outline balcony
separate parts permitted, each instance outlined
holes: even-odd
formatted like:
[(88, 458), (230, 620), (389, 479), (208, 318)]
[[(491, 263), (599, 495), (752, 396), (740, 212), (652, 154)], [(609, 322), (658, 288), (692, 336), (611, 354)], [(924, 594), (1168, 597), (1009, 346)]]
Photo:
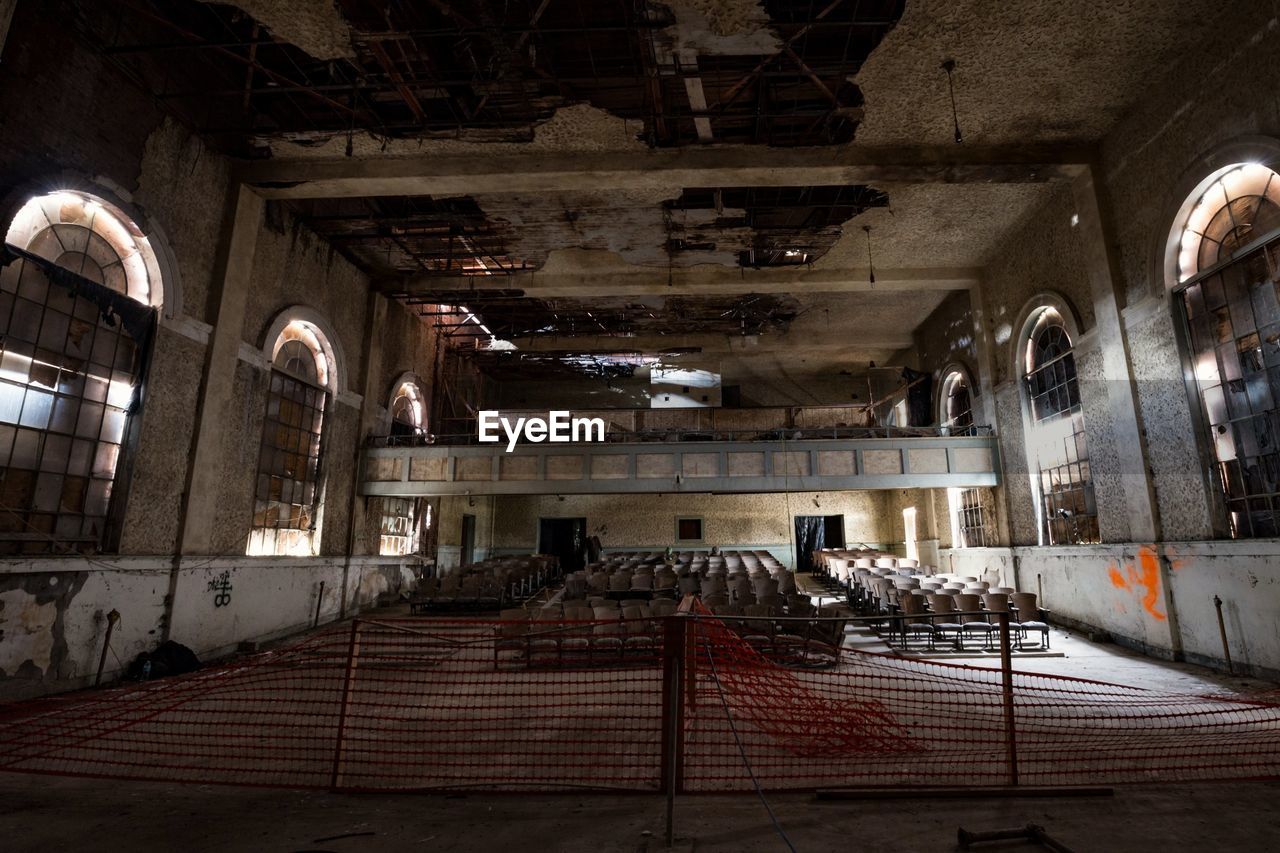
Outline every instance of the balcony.
[(999, 485), (998, 443), (988, 428), (971, 428), (959, 437), (936, 430), (883, 427), (834, 427), (830, 428), (738, 431), (679, 431), (660, 434), (608, 433), (605, 442), (568, 444), (523, 443), (506, 453), (506, 444), (461, 443), (441, 443), (409, 447), (384, 446), (367, 449), (364, 459), (361, 494), (372, 496), (509, 495), (657, 493), (748, 493), (907, 488), (988, 487)]

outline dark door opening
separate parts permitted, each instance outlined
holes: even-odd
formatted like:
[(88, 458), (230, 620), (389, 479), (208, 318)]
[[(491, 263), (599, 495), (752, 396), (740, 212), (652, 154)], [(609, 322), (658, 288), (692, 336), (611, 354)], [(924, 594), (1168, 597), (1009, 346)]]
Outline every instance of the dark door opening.
[(559, 560), (559, 565), (562, 572), (569, 572), (581, 569), (585, 566), (586, 534), (586, 518), (541, 518), (539, 525), (539, 537), (538, 550), (540, 554), (556, 556)]
[(470, 514), (463, 514), (462, 521), (460, 565), (466, 566), (474, 562), (475, 534), (475, 516)]
[(824, 548), (842, 548), (845, 544), (843, 515), (831, 515), (827, 516), (795, 516), (796, 572), (812, 572), (814, 567), (813, 553)]
[(824, 517), (824, 535), (825, 543), (823, 547), (830, 548), (842, 548), (846, 547), (843, 515), (829, 515)]

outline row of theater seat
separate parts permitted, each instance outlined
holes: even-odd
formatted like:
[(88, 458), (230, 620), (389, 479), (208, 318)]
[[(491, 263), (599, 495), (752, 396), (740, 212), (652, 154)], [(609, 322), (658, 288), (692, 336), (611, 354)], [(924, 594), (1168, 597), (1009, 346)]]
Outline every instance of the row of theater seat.
[(910, 638), (923, 638), (932, 650), (940, 640), (962, 651), (968, 638), (980, 638), (984, 649), (990, 649), (998, 638), (999, 612), (1009, 613), (1011, 635), (1018, 649), (1026, 649), (1032, 634), (1039, 634), (1039, 648), (1050, 648), (1047, 611), (1038, 606), (1036, 594), (1020, 592), (1010, 587), (995, 587), (979, 577), (937, 572), (933, 566), (921, 566), (917, 560), (870, 550), (831, 549), (814, 552), (814, 561), (835, 585), (845, 590), (850, 604), (864, 614), (913, 617), (886, 621), (888, 640), (906, 646)]
[(699, 595), (705, 598), (719, 594), (726, 594), (737, 603), (757, 603), (746, 599), (762, 599), (768, 596), (795, 594), (796, 588), (794, 576), (784, 568), (772, 572), (762, 569), (719, 574), (695, 571), (692, 567), (641, 566), (634, 568), (598, 566), (593, 569), (570, 573), (565, 580), (565, 600), (580, 600), (595, 595), (614, 598)]
[(674, 600), (661, 599), (650, 602), (634, 600), (625, 602), (623, 607), (615, 600), (601, 599), (597, 607), (574, 603), (546, 606), (532, 611), (521, 608), (503, 609), (494, 639), (494, 669), (506, 660), (527, 666), (584, 664), (655, 663), (663, 625), (662, 617), (672, 615), (678, 606)]
[(440, 578), (429, 578), (422, 580), (410, 602), (410, 613), (415, 614), (433, 611), (473, 611), (496, 610), (508, 604), (526, 599), (560, 577), (558, 558), (546, 555), (496, 558), (464, 566)]
[[(494, 668), (505, 662), (528, 666), (589, 664), (654, 663), (663, 634), (664, 618), (676, 613), (677, 603), (669, 599), (617, 601), (597, 598), (592, 607), (573, 602), (534, 609), (514, 608), (502, 610), (494, 641)], [(693, 618), (716, 620), (761, 654), (771, 658), (804, 663), (836, 660), (843, 641), (847, 615), (836, 608), (814, 608), (806, 599), (807, 609), (796, 602), (790, 612), (810, 618), (783, 618), (786, 612), (770, 604), (718, 604), (711, 608), (711, 616), (699, 615)], [(704, 641), (724, 640), (709, 634), (700, 634)]]

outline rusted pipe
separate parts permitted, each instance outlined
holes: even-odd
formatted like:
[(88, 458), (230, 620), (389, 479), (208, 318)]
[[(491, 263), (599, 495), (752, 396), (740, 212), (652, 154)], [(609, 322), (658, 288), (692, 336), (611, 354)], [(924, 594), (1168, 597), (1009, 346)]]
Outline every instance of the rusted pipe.
[(319, 584), (319, 588), (315, 613), (313, 624), (313, 627), (318, 627), (320, 619), (325, 586), (325, 582), (322, 579)]
[(121, 617), (117, 610), (113, 609), (107, 615), (107, 626), (106, 633), (95, 680), (95, 687), (100, 685), (105, 667), (106, 660), (114, 630)]
[(1223, 652), (1227, 667), (1228, 674), (1234, 675), (1232, 659), (1230, 654), (1229, 647), (1222, 609), (1222, 601), (1219, 596), (1215, 594), (1213, 600), (1215, 607)]

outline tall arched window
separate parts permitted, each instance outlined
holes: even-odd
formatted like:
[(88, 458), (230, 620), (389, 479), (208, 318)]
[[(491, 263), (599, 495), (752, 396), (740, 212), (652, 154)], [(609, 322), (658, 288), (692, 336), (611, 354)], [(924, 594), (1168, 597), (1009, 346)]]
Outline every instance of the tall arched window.
[(392, 418), (390, 438), (390, 444), (416, 444), (426, 433), (426, 416), (424, 395), (418, 383), (412, 379), (403, 379), (396, 387), (390, 409)]
[(1196, 392), (1201, 410), (1204, 446), (1209, 449), (1214, 465), (1214, 481), (1224, 500), (1229, 531), (1234, 538), (1280, 536), (1280, 299), (1280, 175), (1263, 165), (1242, 164), (1210, 176), (1208, 186), (1186, 204), (1173, 233), (1178, 241), (1177, 287), (1174, 302), (1182, 315)]
[(974, 424), (970, 387), (968, 378), (962, 370), (951, 370), (943, 379), (939, 401), (939, 421), (941, 426), (948, 430), (949, 435), (971, 435)]
[[(380, 530), (379, 553), (383, 555), (409, 555), (419, 552), (423, 530), (430, 525), (429, 507), (422, 498), (382, 497), (381, 502), (382, 510)], [(392, 418), (391, 431), (388, 443), (392, 445), (418, 445), (426, 436), (425, 396), (416, 380), (407, 374), (397, 384), (393, 392), (390, 408)]]
[(20, 209), (6, 233), (0, 276), (0, 555), (111, 552), (117, 545), (122, 508), (117, 474), (132, 418), (141, 408), (140, 392), (163, 290), (156, 261), (146, 237), (127, 215), (103, 199), (81, 192), (61, 191), (33, 198)]
[[(948, 501), (951, 514), (954, 548), (983, 547), (990, 545), (982, 490), (977, 488), (950, 488), (948, 492)], [(940, 426), (950, 435), (961, 436), (974, 434), (974, 423), (970, 382), (965, 370), (951, 369), (944, 374), (940, 388), (938, 417)]]
[(284, 327), (274, 343), (267, 407), (260, 453), (253, 523), (247, 550), (250, 555), (311, 555), (317, 552), (316, 535), (321, 507), (321, 465), (323, 427), (333, 381), (332, 350), (320, 329), (307, 321), (293, 320)]
[(1028, 446), (1036, 475), (1042, 540), (1049, 545), (1100, 542), (1095, 498), (1085, 436), (1084, 422), (1071, 338), (1061, 315), (1055, 308), (1045, 307), (1033, 315), (1023, 346), (1023, 384), (1027, 397), (1030, 424)]

